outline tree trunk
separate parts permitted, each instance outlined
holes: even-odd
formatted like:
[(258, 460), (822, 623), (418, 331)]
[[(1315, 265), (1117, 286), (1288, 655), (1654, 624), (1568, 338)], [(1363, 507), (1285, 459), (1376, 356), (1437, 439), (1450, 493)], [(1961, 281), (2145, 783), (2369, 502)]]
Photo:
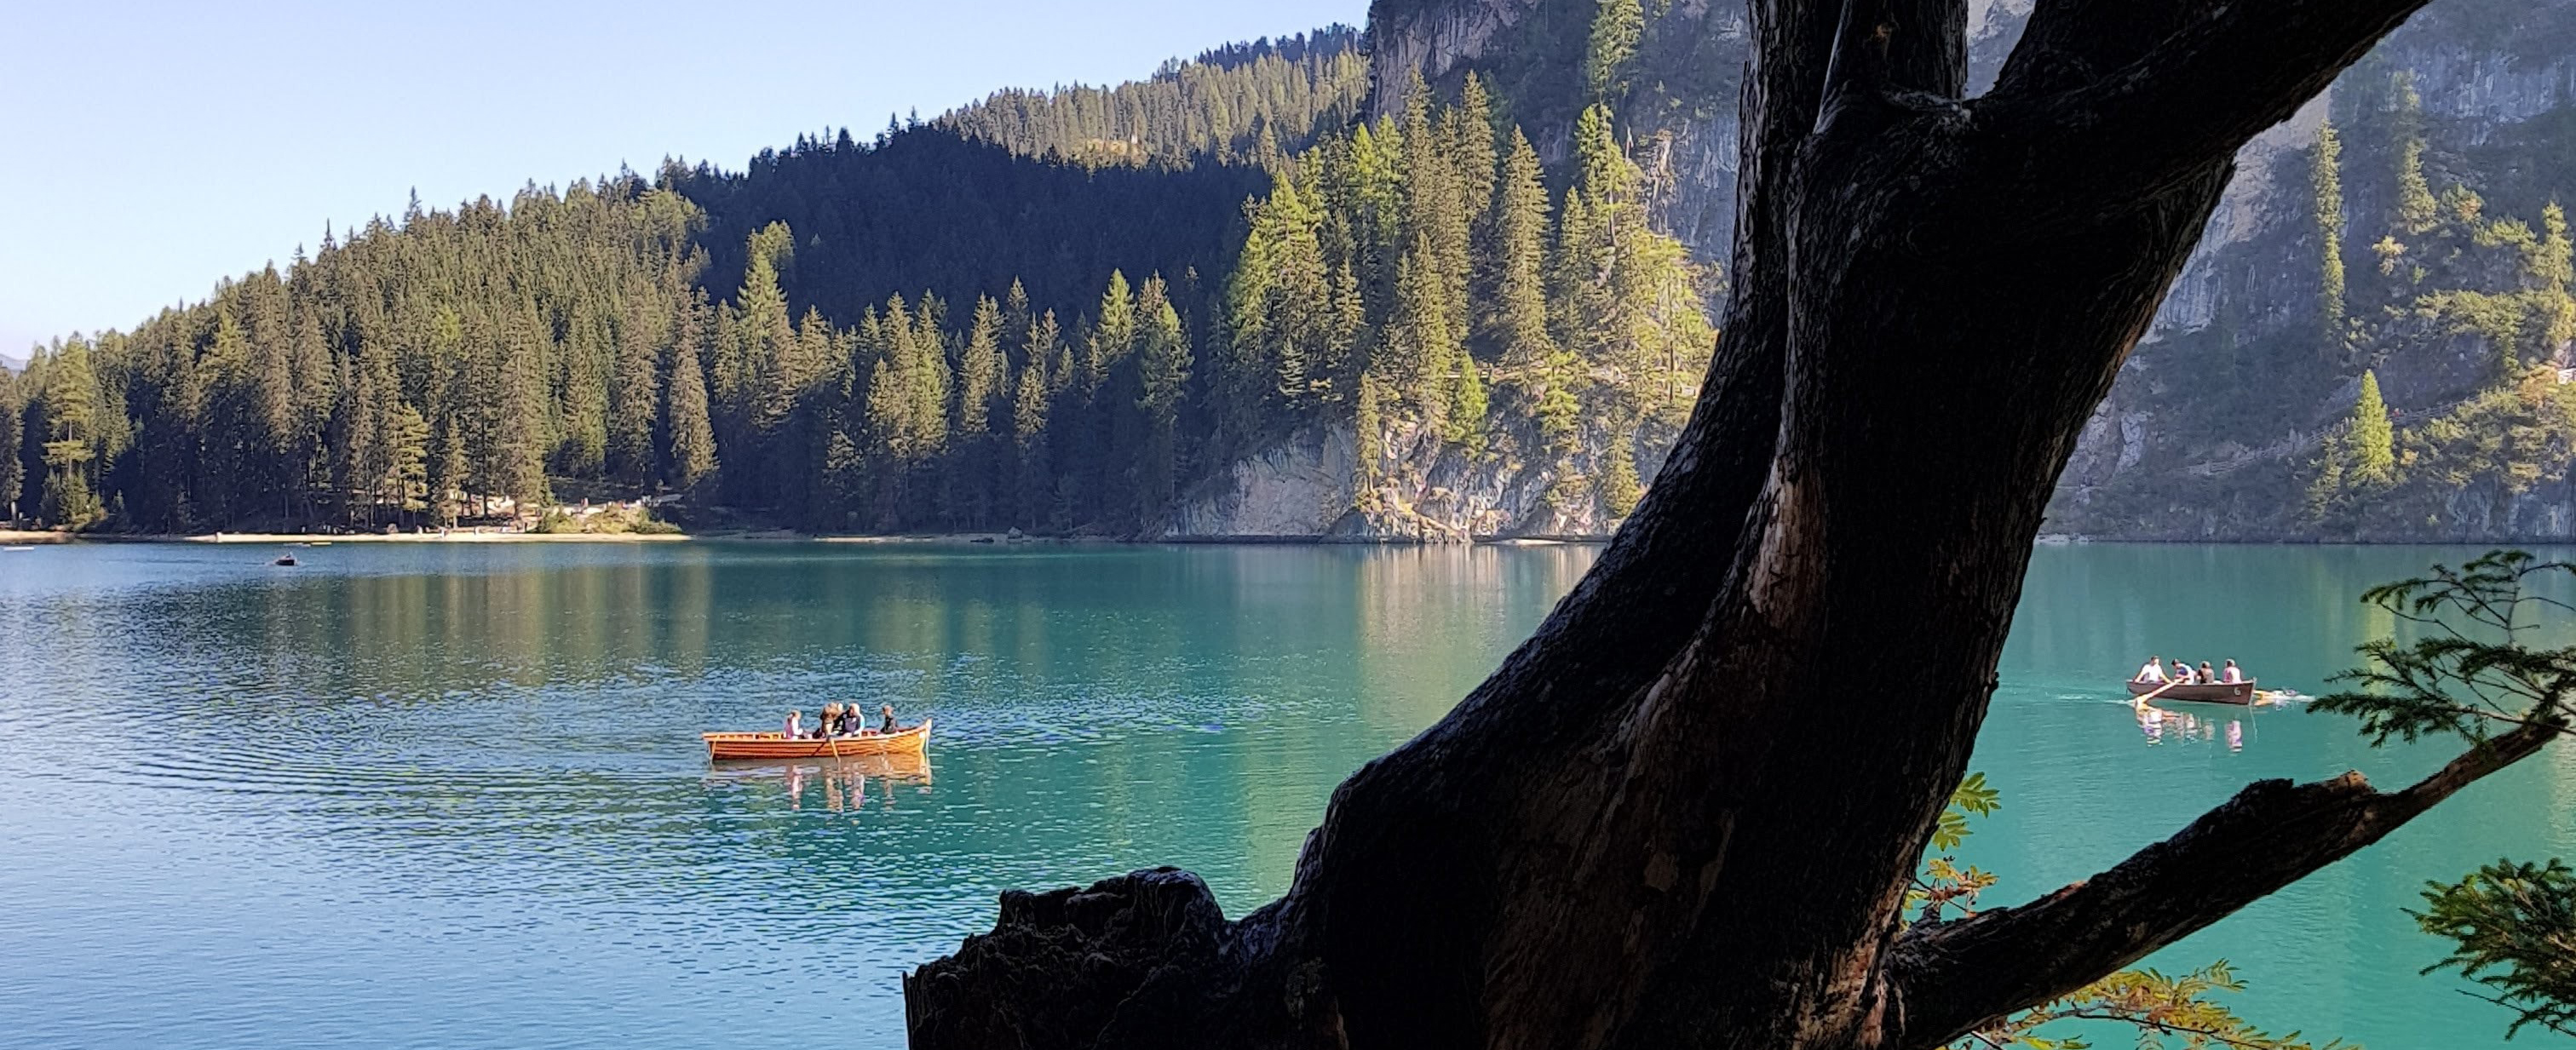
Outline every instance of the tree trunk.
[[(1966, 0), (1753, 0), (1734, 293), (1698, 407), (1648, 496), (1590, 572), (1531, 639), (1444, 719), (1340, 786), (1283, 899), (1229, 924), (1193, 877), (1162, 869), (1039, 897), (1007, 895), (995, 930), (905, 980), (914, 1047), (1917, 1048), (1944, 1046), (1977, 1024), (2079, 987), (2366, 843), (2538, 741), (2503, 741), (2408, 791), (2382, 795), (2354, 778), (2307, 786), (2264, 785), (2105, 877), (2120, 893), (2079, 890), (1958, 923), (1905, 926), (1904, 894), (1940, 812), (1967, 767), (2044, 505), (2077, 437), (2201, 234), (2244, 141), (2293, 112), (2424, 0), (2042, 0), (1993, 93), (1964, 100)], [(2219, 847), (2265, 855), (2232, 904), (2152, 892)]]

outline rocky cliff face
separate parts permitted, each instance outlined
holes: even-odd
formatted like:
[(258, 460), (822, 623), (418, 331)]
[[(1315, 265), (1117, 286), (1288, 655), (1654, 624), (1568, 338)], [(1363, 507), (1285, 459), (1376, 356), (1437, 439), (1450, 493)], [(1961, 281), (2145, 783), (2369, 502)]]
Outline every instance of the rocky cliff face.
[[(2320, 448), (2354, 402), (2359, 365), (2317, 376), (2320, 238), (2311, 179), (2320, 126), (2386, 119), (2390, 84), (2400, 71), (2413, 78), (2433, 145), (2425, 162), (2435, 185), (2485, 186), (2493, 205), (2530, 218), (2551, 198), (2576, 196), (2576, 0), (2438, 0), (2328, 94), (2246, 148), (2237, 179), (2150, 333), (2084, 436), (2053, 505), (2051, 529), (2114, 538), (2296, 540), (2322, 535), (2302, 506)], [(1569, 501), (1546, 471), (1501, 453), (1473, 462), (1422, 434), (1389, 429), (1372, 482), (1358, 482), (1358, 436), (1347, 430), (1305, 433), (1235, 466), (1170, 518), (1170, 537), (1249, 535), (1448, 539), (1464, 536), (1604, 533), (1617, 521), (1594, 494)], [(1617, 105), (1626, 139), (1652, 178), (1659, 216), (1702, 260), (1723, 262), (1731, 244), (1737, 159), (1736, 99), (1748, 35), (1741, 4), (1721, 0), (1646, 2), (1647, 28)], [(1375, 0), (1368, 33), (1375, 112), (1396, 111), (1413, 76), (1448, 91), (1471, 70), (1493, 85), (1548, 160), (1562, 160), (1573, 119), (1588, 98), (1579, 76), (1595, 0)], [(2345, 534), (2351, 538), (2576, 540), (2576, 485), (2562, 462), (2537, 479), (2469, 478), (2426, 506), (2393, 507)], [(2472, 337), (2424, 337), (2402, 354), (2371, 358), (2400, 425), (2472, 396), (2494, 351)], [(2373, 220), (2393, 208), (2393, 149), (2373, 141), (2347, 143), (2345, 260), (2355, 269), (2372, 266)], [(1971, 0), (1972, 84), (1991, 84), (2036, 0)], [(2261, 384), (2268, 401), (2221, 412), (2222, 392)], [(2266, 375), (2297, 371), (2299, 382), (2264, 385)]]
[[(1641, 164), (1654, 174), (1657, 205), (1666, 227), (1707, 261), (1723, 262), (1731, 248), (1739, 142), (1739, 80), (1749, 50), (1749, 25), (1741, 0), (1649, 0), (1646, 29), (1625, 90), (1612, 100)], [(1377, 0), (1368, 25), (1373, 112), (1381, 116), (1402, 109), (1405, 86), (1415, 74), (1436, 88), (1451, 88), (1470, 70), (1497, 85), (1543, 158), (1553, 164), (1564, 159), (1573, 120), (1586, 100), (1578, 80), (1584, 60), (1583, 46), (1598, 0)], [(1975, 83), (1990, 84), (2037, 0), (1971, 0), (1971, 58)]]
[[(2323, 450), (2356, 401), (2359, 369), (2374, 369), (2398, 428), (2452, 411), (2496, 381), (2492, 341), (2427, 318), (2364, 316), (2352, 323), (2412, 330), (2404, 340), (2379, 339), (2345, 350), (2319, 328), (2323, 242), (2316, 217), (2316, 142), (2329, 114), (2342, 131), (2343, 258), (2356, 288), (2377, 276), (2373, 250), (2394, 211), (2399, 150), (2385, 135), (2399, 102), (2391, 85), (2409, 82), (2420, 101), (2425, 173), (2435, 193), (2458, 187), (2481, 193), (2487, 214), (2537, 220), (2542, 205), (2576, 190), (2576, 174), (2561, 163), (2576, 141), (2576, 1), (2506, 4), (2483, 0), (2439, 0), (2291, 121), (2261, 137), (2241, 156), (2239, 176), (2151, 331), (2089, 427), (2061, 483), (2050, 529), (2109, 538), (2241, 540), (2373, 539), (2478, 542), (2543, 542), (2575, 539), (2576, 501), (2564, 456), (2544, 451), (2526, 459), (2521, 477), (2471, 474), (2366, 498), (2341, 522), (2321, 521), (2307, 497)], [(2263, 401), (2213, 420), (2211, 409), (2242, 385), (2262, 389)], [(2525, 347), (2523, 360), (2567, 365), (2569, 346)], [(2320, 374), (2320, 356), (2344, 358)]]
[[(1482, 454), (1472, 454), (1444, 441), (1435, 429), (1416, 421), (1386, 423), (1375, 436), (1365, 463), (1359, 433), (1351, 425), (1304, 429), (1255, 457), (1245, 458), (1184, 500), (1155, 536), (1165, 540), (1322, 538), (1356, 542), (1464, 542), (1491, 538), (1607, 536), (1618, 518), (1584, 473), (1560, 473), (1549, 457), (1534, 454), (1539, 437), (1526, 427), (1505, 427)], [(1573, 472), (1598, 472), (1610, 441), (1639, 438), (1594, 431), (1582, 434), (1580, 450), (1566, 463)], [(1665, 447), (1649, 445), (1639, 455), (1660, 457)], [(1645, 459), (1638, 469), (1650, 473), (1657, 459)]]
[[(1748, 28), (1741, 0), (1674, 0), (1646, 3), (1647, 25), (1623, 88), (1611, 100), (1638, 162), (1648, 171), (1664, 225), (1703, 259), (1723, 261), (1732, 235), (1734, 189), (1737, 170), (1737, 87), (1747, 50)], [(1416, 74), (1436, 90), (1451, 92), (1470, 70), (1493, 86), (1544, 161), (1555, 167), (1569, 156), (1574, 119), (1591, 99), (1583, 79), (1588, 38), (1597, 0), (1376, 0), (1368, 27), (1373, 113), (1386, 116), (1404, 107), (1406, 86)]]

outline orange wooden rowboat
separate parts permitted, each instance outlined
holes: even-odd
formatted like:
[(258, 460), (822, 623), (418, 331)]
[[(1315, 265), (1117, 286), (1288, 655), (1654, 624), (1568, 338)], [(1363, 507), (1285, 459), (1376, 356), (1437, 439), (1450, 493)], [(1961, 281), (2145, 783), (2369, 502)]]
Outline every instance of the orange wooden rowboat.
[(779, 732), (710, 732), (702, 734), (712, 760), (828, 758), (894, 754), (923, 754), (933, 721), (926, 719), (920, 724), (886, 734), (873, 733), (817, 739), (789, 739)]

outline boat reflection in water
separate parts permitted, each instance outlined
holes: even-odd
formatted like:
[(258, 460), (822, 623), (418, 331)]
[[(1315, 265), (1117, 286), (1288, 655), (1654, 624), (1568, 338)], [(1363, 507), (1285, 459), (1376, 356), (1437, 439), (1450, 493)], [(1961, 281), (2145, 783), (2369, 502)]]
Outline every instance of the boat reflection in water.
[(830, 812), (858, 810), (873, 796), (881, 809), (894, 809), (899, 787), (926, 794), (932, 783), (931, 766), (925, 755), (914, 753), (893, 753), (830, 759), (758, 760), (727, 760), (714, 765), (704, 780), (708, 786), (763, 790), (783, 787), (789, 809), (802, 809), (809, 803)]
[(2159, 745), (2170, 739), (2182, 743), (2208, 743), (2221, 739), (2223, 722), (2223, 737), (2229, 751), (2242, 751), (2245, 745), (2244, 720), (2237, 717), (2221, 718), (2205, 716), (2185, 711), (2166, 710), (2150, 706), (2140, 706), (2137, 711), (2139, 728), (2149, 746)]

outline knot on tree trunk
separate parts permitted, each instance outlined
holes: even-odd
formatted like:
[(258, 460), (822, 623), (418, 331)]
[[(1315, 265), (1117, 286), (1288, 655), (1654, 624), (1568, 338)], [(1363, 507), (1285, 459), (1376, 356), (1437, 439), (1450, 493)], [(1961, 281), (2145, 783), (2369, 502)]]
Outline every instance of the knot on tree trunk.
[(1011, 890), (1002, 894), (998, 919), (991, 933), (970, 936), (957, 954), (925, 965), (903, 980), (911, 1046), (918, 1050), (1088, 1047), (1100, 1044), (1120, 1012), (1150, 984), (1175, 990), (1198, 982), (1171, 980), (1174, 975), (1202, 976), (1221, 968), (1227, 924), (1210, 891), (1195, 874), (1160, 867), (1098, 882), (1086, 889), (1066, 888), (1039, 894)]

